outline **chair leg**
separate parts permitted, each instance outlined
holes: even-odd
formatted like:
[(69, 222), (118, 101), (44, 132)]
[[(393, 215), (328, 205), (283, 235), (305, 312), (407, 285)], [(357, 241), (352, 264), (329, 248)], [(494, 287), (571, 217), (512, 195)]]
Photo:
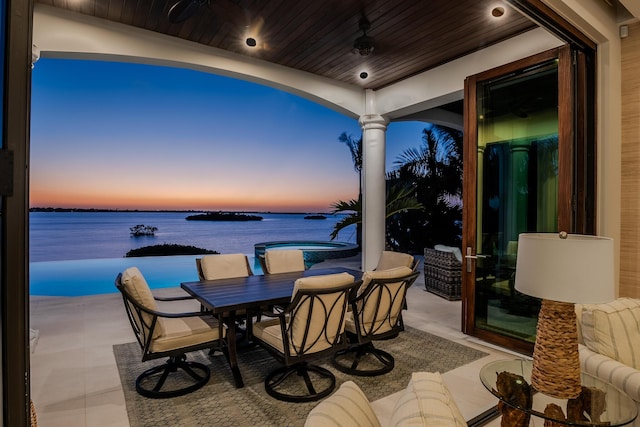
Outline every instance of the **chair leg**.
[(353, 375), (360, 376), (376, 376), (385, 374), (393, 370), (395, 363), (393, 356), (387, 352), (374, 347), (373, 343), (370, 342), (365, 344), (355, 345), (347, 349), (336, 352), (333, 357), (333, 364), (335, 368), (342, 372)]
[[(265, 389), (269, 395), (279, 400), (298, 403), (316, 401), (328, 396), (335, 388), (336, 380), (334, 375), (328, 370), (319, 366), (307, 364), (305, 361), (297, 364), (280, 368), (269, 373), (265, 380)], [(294, 380), (286, 381), (293, 374), (303, 379), (304, 385)], [(318, 392), (316, 389), (318, 382), (327, 383)], [(315, 385), (309, 373), (313, 373), (316, 381)]]
[[(187, 362), (184, 354), (176, 356), (172, 356), (163, 364), (149, 369), (141, 374), (136, 380), (136, 391), (143, 396), (151, 398), (169, 398), (184, 395), (192, 392), (204, 386), (209, 381), (210, 375), (210, 371), (208, 367), (203, 364), (195, 362)], [(195, 381), (186, 386), (164, 387), (171, 373), (175, 373), (181, 370)], [(152, 387), (147, 386), (148, 381), (152, 383)], [(159, 378), (153, 383), (159, 373)]]

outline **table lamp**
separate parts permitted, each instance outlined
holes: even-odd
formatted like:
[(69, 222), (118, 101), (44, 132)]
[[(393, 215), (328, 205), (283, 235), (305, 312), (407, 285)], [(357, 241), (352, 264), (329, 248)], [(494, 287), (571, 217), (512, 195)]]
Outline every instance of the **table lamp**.
[(577, 397), (581, 391), (580, 368), (578, 349), (575, 303), (597, 303), (608, 302), (615, 299), (613, 239), (586, 235), (572, 235), (562, 233), (524, 233), (519, 235), (516, 266), (515, 289), (522, 293), (542, 299), (534, 348), (531, 384), (536, 390), (553, 397), (565, 399)]

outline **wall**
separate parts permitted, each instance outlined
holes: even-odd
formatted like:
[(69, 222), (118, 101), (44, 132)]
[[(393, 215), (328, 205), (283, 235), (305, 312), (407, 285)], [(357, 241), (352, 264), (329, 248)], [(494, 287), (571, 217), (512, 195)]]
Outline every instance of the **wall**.
[(596, 90), (597, 94), (596, 115), (597, 168), (596, 189), (597, 202), (596, 211), (596, 234), (614, 239), (616, 274), (616, 281), (620, 276), (620, 224), (622, 199), (621, 190), (621, 93), (620, 46), (621, 42), (618, 33), (618, 23), (615, 9), (602, 0), (542, 0), (597, 44)]
[(619, 295), (640, 298), (640, 126), (640, 72), (640, 23), (629, 25), (629, 36), (622, 39), (621, 47), (622, 51), (622, 141), (622, 168), (621, 189), (622, 195), (620, 248), (621, 252), (620, 265), (620, 280)]

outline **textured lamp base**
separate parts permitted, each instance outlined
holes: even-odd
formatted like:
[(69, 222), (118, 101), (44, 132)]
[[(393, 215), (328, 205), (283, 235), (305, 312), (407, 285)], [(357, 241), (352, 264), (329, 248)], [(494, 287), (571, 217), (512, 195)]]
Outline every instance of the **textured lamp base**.
[(536, 390), (553, 397), (565, 399), (574, 398), (580, 394), (581, 390), (580, 367), (578, 350), (575, 308), (573, 303), (557, 302), (543, 299), (538, 321), (536, 340), (534, 350), (531, 383)]

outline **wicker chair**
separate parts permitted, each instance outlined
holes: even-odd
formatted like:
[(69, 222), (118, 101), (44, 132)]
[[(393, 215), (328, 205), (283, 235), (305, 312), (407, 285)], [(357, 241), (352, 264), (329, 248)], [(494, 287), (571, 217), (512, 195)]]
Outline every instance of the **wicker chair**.
[[(140, 271), (135, 267), (131, 267), (118, 275), (115, 282), (117, 288), (122, 295), (125, 308), (134, 333), (142, 351), (142, 362), (168, 356), (166, 363), (149, 369), (137, 377), (135, 386), (138, 393), (146, 397), (155, 398), (167, 398), (183, 395), (194, 391), (204, 386), (210, 378), (210, 370), (204, 364), (186, 361), (186, 353), (196, 350), (218, 348), (222, 350), (225, 330), (222, 325), (209, 315), (205, 315), (201, 312), (175, 313), (160, 312), (156, 300), (171, 301), (192, 299), (188, 296), (169, 298), (154, 297)], [(193, 380), (186, 385), (175, 385), (169, 377), (181, 371), (181, 376)]]
[(363, 273), (363, 282), (356, 297), (351, 301), (352, 310), (347, 314), (346, 328), (350, 344), (348, 349), (339, 351), (334, 355), (333, 362), (335, 367), (341, 371), (349, 374), (361, 376), (373, 376), (380, 375), (390, 372), (394, 367), (394, 359), (392, 355), (382, 350), (375, 348), (372, 341), (389, 339), (397, 336), (404, 328), (402, 313), (407, 290), (419, 276), (419, 272), (413, 271), (408, 267), (404, 266), (396, 268), (378, 271), (371, 271)]
[(462, 278), (462, 263), (456, 256), (454, 250), (445, 250), (426, 248), (424, 250), (424, 270), (425, 286), (426, 290), (439, 296), (451, 301), (461, 299)]
[[(269, 373), (265, 379), (265, 388), (268, 394), (280, 400), (292, 402), (306, 402), (318, 400), (330, 394), (335, 387), (335, 376), (327, 369), (307, 363), (309, 359), (321, 357), (347, 347), (347, 343), (344, 331), (346, 314), (350, 296), (362, 281), (355, 281), (353, 276), (346, 273), (299, 278), (295, 283), (291, 303), (279, 314), (267, 314), (275, 318), (255, 323), (254, 328), (254, 341), (269, 351), (275, 357), (285, 365)], [(297, 381), (298, 376), (304, 378), (304, 386)]]
[(34, 407), (33, 401), (30, 401), (30, 426), (33, 427), (37, 427), (37, 415), (35, 409), (35, 405)]

